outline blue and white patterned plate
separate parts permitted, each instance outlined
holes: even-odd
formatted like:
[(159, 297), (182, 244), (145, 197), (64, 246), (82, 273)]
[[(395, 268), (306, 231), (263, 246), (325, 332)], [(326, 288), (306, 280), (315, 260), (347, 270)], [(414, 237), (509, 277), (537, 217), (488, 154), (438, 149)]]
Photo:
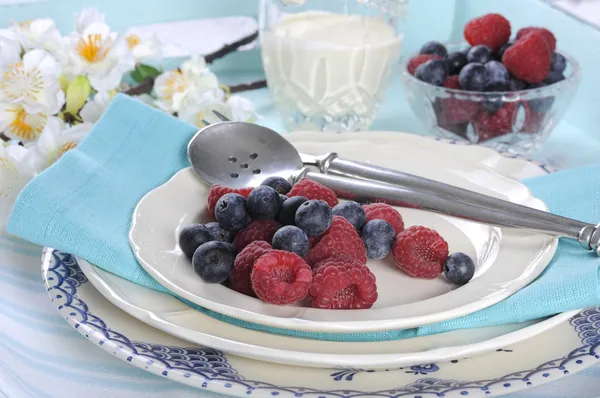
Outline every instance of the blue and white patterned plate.
[[(587, 309), (565, 322), (533, 338), (480, 356), (464, 359), (377, 371), (358, 369), (326, 369), (279, 365), (238, 357), (189, 343), (155, 329), (137, 320), (115, 307), (94, 288), (82, 272), (73, 256), (46, 248), (43, 256), (42, 269), (44, 282), (51, 298), (60, 313), (72, 326), (93, 343), (116, 357), (148, 372), (201, 389), (233, 396), (330, 398), (389, 397), (429, 398), (438, 397), (488, 397), (502, 395), (540, 385), (566, 376), (598, 363), (600, 359), (600, 307)], [(542, 170), (549, 172), (554, 170), (543, 165), (536, 167), (530, 162), (521, 162), (530, 169), (509, 170), (512, 178), (524, 178)]]
[(527, 341), (480, 356), (448, 362), (377, 371), (369, 371), (358, 369), (321, 369), (279, 365), (236, 357), (211, 349), (191, 344), (161, 332), (129, 316), (111, 304), (95, 290), (81, 271), (75, 257), (48, 248), (44, 253), (42, 268), (44, 283), (53, 302), (62, 316), (77, 330), (91, 342), (120, 359), (147, 371), (197, 388), (234, 396), (330, 398), (335, 397), (403, 397), (418, 398), (447, 397), (488, 397), (501, 395), (549, 382), (596, 364), (600, 359), (600, 308), (586, 309), (568, 321)]

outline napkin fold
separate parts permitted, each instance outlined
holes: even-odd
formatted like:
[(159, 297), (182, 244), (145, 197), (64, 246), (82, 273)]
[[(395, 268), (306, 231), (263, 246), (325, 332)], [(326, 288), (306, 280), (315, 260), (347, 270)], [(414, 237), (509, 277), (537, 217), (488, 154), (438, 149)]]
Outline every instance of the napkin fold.
[[(73, 254), (123, 278), (149, 288), (176, 296), (149, 276), (137, 262), (129, 245), (128, 235), (132, 213), (139, 200), (149, 191), (165, 182), (180, 169), (189, 166), (186, 154), (187, 143), (198, 129), (125, 95), (118, 95), (101, 119), (78, 147), (66, 153), (60, 160), (29, 183), (17, 199), (7, 226), (9, 232), (32, 242)], [(414, 329), (345, 334), (304, 332), (274, 328), (239, 320), (213, 312), (177, 297), (188, 305), (219, 320), (251, 329), (305, 338), (338, 341), (377, 341), (394, 340), (455, 330), (513, 323), (542, 318), (565, 311), (600, 305), (600, 260), (595, 254), (583, 250), (573, 240), (561, 239), (556, 255), (546, 270), (536, 281), (502, 302), (467, 316)], [(552, 212), (592, 223), (600, 220), (600, 164), (575, 170), (567, 170), (523, 181), (534, 194), (546, 202)]]

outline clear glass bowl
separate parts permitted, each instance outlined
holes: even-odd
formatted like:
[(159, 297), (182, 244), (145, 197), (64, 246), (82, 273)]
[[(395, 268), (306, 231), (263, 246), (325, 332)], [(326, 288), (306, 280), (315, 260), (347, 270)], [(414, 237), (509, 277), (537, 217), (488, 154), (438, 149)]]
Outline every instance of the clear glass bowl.
[[(519, 91), (493, 92), (474, 92), (434, 86), (417, 79), (407, 71), (407, 63), (415, 54), (403, 58), (401, 62), (401, 78), (412, 110), (430, 132), (439, 137), (464, 141), (491, 147), (503, 151), (529, 155), (547, 140), (552, 130), (564, 115), (578, 87), (581, 76), (579, 64), (570, 56), (559, 50), (567, 61), (567, 67), (564, 73), (565, 79), (561, 81), (547, 86)], [(460, 51), (467, 48), (468, 44), (446, 43), (449, 52)], [(494, 112), (498, 107), (503, 110)]]

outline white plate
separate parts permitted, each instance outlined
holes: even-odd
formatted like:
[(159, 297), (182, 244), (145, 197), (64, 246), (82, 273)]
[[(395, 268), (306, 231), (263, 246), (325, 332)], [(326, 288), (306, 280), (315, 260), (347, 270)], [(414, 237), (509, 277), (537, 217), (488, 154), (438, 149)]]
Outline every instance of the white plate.
[[(476, 357), (377, 371), (348, 367), (327, 369), (280, 365), (242, 358), (176, 338), (143, 323), (121, 311), (104, 298), (88, 281), (72, 256), (50, 250), (44, 252), (42, 267), (43, 279), (49, 295), (61, 316), (83, 336), (109, 354), (133, 366), (162, 377), (206, 391), (239, 397), (276, 398), (327, 398), (408, 397), (483, 398), (504, 395), (550, 382), (599, 363), (598, 347), (600, 335), (600, 308), (590, 308), (532, 339)], [(84, 362), (90, 358), (80, 357)]]
[(289, 337), (244, 329), (218, 320), (195, 310), (173, 297), (132, 283), (94, 266), (82, 259), (77, 259), (82, 271), (95, 288), (114, 305), (143, 322), (182, 339), (239, 356), (283, 364), (329, 368), (342, 367), (354, 367), (364, 369), (383, 369), (464, 358), (495, 350), (528, 339), (557, 325), (575, 315), (578, 311), (561, 314), (543, 321), (537, 321), (493, 327), (462, 330), (422, 337), (393, 341), (352, 343), (311, 340)]
[[(178, 231), (187, 224), (202, 221), (208, 189), (191, 169), (183, 169), (166, 183), (147, 194), (139, 203), (134, 212), (130, 234), (130, 243), (139, 262), (148, 273), (168, 289), (201, 306), (232, 317), (264, 325), (304, 331), (341, 332), (362, 332), (409, 328), (459, 317), (495, 304), (530, 283), (545, 269), (556, 249), (557, 238), (510, 229), (497, 228), (413, 209), (400, 209), (407, 226), (418, 224), (436, 228), (448, 242), (451, 252), (464, 251), (478, 261), (474, 279), (464, 287), (454, 288), (441, 276), (433, 281), (410, 278), (401, 272), (389, 261), (369, 261), (369, 266), (377, 278), (379, 298), (372, 309), (336, 311), (290, 306), (275, 306), (240, 294), (221, 285), (204, 283), (194, 272), (189, 262), (177, 246)], [(525, 186), (502, 174), (500, 170), (512, 168), (511, 161), (492, 151), (443, 143), (422, 137), (394, 132), (372, 132), (349, 135), (302, 132), (285, 135), (302, 153), (317, 154), (335, 151), (343, 157), (395, 168), (540, 209), (546, 209), (544, 203), (533, 197)]]

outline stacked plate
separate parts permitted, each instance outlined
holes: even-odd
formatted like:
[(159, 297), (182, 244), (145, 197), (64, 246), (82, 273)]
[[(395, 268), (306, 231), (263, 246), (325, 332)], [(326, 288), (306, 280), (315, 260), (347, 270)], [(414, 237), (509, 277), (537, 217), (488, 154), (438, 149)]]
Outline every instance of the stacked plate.
[[(404, 339), (373, 342), (374, 333), (410, 329), (463, 316), (497, 303), (530, 283), (546, 268), (556, 249), (557, 238), (485, 225), (412, 209), (400, 209), (406, 225), (425, 225), (435, 229), (446, 238), (452, 251), (463, 251), (478, 261), (474, 279), (462, 288), (453, 287), (444, 280), (418, 280), (406, 276), (384, 261), (370, 261), (368, 265), (377, 278), (379, 299), (372, 309), (337, 311), (291, 306), (274, 306), (243, 295), (221, 285), (207, 284), (197, 277), (176, 243), (179, 230), (184, 226), (197, 221), (209, 190), (190, 169), (183, 169), (163, 185), (146, 194), (133, 214), (130, 242), (139, 263), (158, 282), (185, 300), (131, 283), (85, 261), (48, 249), (44, 257), (44, 278), (52, 298), (59, 310), (81, 333), (106, 350), (136, 366), (196, 387), (232, 395), (337, 397), (346, 396), (487, 396), (503, 394), (545, 382), (569, 372), (570, 361), (551, 362), (570, 353), (573, 347), (585, 350), (568, 320), (577, 314), (579, 326), (589, 314), (565, 313), (546, 319), (502, 326), (464, 330), (422, 336), (396, 332)], [(546, 173), (547, 169), (521, 159), (508, 158), (485, 148), (458, 145), (400, 133), (373, 132), (351, 135), (326, 135), (306, 132), (286, 136), (302, 153), (319, 154), (335, 150), (340, 156), (409, 172), (543, 210), (545, 205), (517, 180)], [(535, 339), (539, 347), (550, 336), (564, 342), (543, 353), (524, 340)], [(584, 358), (573, 359), (573, 371), (594, 362), (588, 352)], [(310, 338), (311, 333), (336, 335), (335, 342)], [(513, 345), (530, 349), (514, 356)]]

